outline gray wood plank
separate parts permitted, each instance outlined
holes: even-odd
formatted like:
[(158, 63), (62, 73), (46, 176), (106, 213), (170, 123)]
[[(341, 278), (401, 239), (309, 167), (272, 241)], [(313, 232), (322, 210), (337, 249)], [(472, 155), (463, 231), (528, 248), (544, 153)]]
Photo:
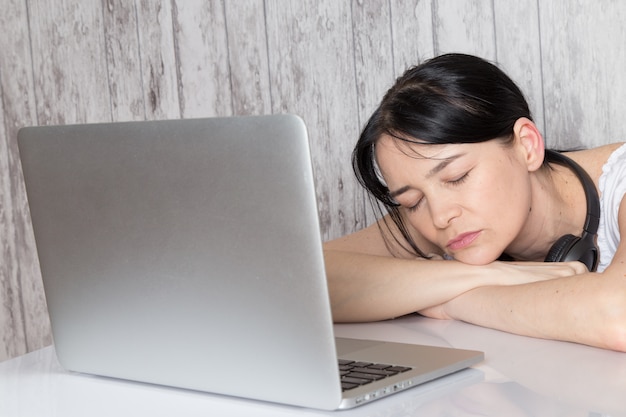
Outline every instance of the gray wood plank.
[[(373, 112), (378, 106), (384, 94), (392, 84), (395, 77), (394, 59), (390, 59), (393, 55), (394, 49), (392, 19), (392, 12), (389, 2), (385, 0), (363, 2), (352, 2), (352, 28), (354, 40), (354, 57), (357, 94), (357, 105), (356, 109), (359, 129), (363, 128)], [(362, 200), (362, 211), (355, 211), (355, 230), (374, 222), (377, 217), (377, 211), (372, 209), (370, 199), (365, 190), (357, 187), (358, 193), (354, 195)], [(347, 146), (354, 146), (358, 136), (354, 136), (351, 144), (349, 138), (345, 138)], [(347, 165), (349, 160), (342, 162)]]
[[(9, 139), (6, 133), (6, 122), (3, 114), (0, 114), (0, 125), (3, 131), (0, 135), (0, 264), (0, 361), (27, 351), (27, 344), (24, 326), (24, 316), (25, 312), (20, 303), (21, 291), (21, 285), (15, 269), (19, 266), (17, 252), (16, 233), (15, 229), (16, 223), (10, 171), (10, 161), (11, 157)], [(4, 108), (0, 101), (0, 109), (4, 113)]]
[(201, 1), (192, 2), (184, 0), (175, 2), (174, 31), (178, 61), (177, 68), (179, 79), (179, 94), (181, 106), (181, 116), (186, 117), (202, 117), (228, 115), (232, 114), (231, 84), (229, 66), (229, 54), (226, 36), (226, 26), (223, 2), (219, 0)]
[(494, 0), (495, 25), (497, 45), (497, 63), (518, 85), (524, 93), (528, 101), (534, 120), (542, 132), (544, 131), (544, 117), (540, 37), (539, 19), (537, 1), (533, 0), (520, 0), (513, 2), (505, 0)]
[(460, 0), (456, 1), (433, 1), (433, 34), (436, 54), (451, 52), (458, 52), (474, 54), (489, 59), (495, 59), (495, 45), (493, 13), (492, 2), (477, 0)]
[(130, 2), (102, 0), (108, 77), (108, 84), (110, 92), (110, 104), (113, 121), (142, 120), (146, 118), (146, 101), (144, 96), (140, 49), (137, 24), (137, 8), (135, 2)]
[(358, 99), (358, 113), (359, 126), (363, 127), (369, 117), (379, 104), (384, 94), (392, 84), (396, 73), (393, 59), (394, 45), (392, 37), (392, 21), (389, 2), (384, 0), (363, 2), (353, 2), (352, 11), (354, 46), (354, 57)]
[(174, 42), (172, 12), (172, 3), (167, 0), (138, 0), (137, 5), (137, 27), (140, 47), (139, 53), (142, 77), (146, 119), (150, 120), (165, 119), (176, 119), (182, 117), (182, 112), (179, 94), (177, 72), (178, 66)]
[(41, 0), (34, 0), (28, 2), (33, 53), (34, 78), (38, 120), (41, 125), (55, 123), (62, 124), (95, 121), (110, 121), (111, 117), (104, 36), (101, 5), (95, 2), (63, 2), (50, 7), (49, 3)]
[(50, 331), (39, 269), (18, 155), (16, 138), (18, 129), (24, 126), (36, 123), (35, 101), (31, 63), (26, 3), (19, 0), (12, 0), (5, 3), (0, 18), (0, 27), (9, 28), (0, 39), (0, 249), (0, 361), (44, 346), (51, 343)]
[(246, 0), (234, 2), (225, 2), (228, 45), (228, 61), (230, 68), (230, 83), (232, 90), (233, 113), (237, 115), (268, 114), (272, 112), (272, 105), (270, 93), (270, 74), (268, 56), (264, 2), (263, 0)]
[(404, 71), (410, 67), (420, 63), (426, 59), (431, 58), (435, 55), (435, 42), (433, 28), (433, 10), (432, 1), (414, 0), (410, 1), (390, 1), (391, 13), (391, 24), (393, 35), (393, 57), (396, 76), (401, 75)]
[(626, 27), (622, 24), (626, 18), (626, 3), (614, 1), (600, 3), (591, 1), (575, 2), (540, 2), (541, 43), (543, 67), (543, 84), (545, 103), (546, 134), (550, 145), (558, 148), (587, 147), (625, 140), (626, 126), (623, 122), (623, 115), (626, 110), (626, 80), (623, 69), (626, 65), (626, 51), (623, 47), (626, 36)]
[(354, 229), (357, 219), (354, 213), (361, 211), (363, 206), (361, 195), (348, 163), (353, 143), (357, 134), (356, 94), (350, 10), (349, 3), (331, 0), (287, 2), (275, 0), (267, 0), (266, 6), (273, 112), (292, 112), (301, 115), (309, 127), (315, 177), (317, 181), (318, 202), (323, 238), (336, 237)]

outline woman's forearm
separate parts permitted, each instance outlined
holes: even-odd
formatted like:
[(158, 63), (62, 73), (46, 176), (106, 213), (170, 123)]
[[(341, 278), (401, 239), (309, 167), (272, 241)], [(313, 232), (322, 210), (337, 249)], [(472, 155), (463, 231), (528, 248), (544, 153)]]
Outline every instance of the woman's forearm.
[[(335, 322), (354, 322), (383, 320), (415, 312), (423, 308), (445, 302), (478, 285), (484, 285), (488, 282), (479, 276), (471, 277), (470, 269), (464, 264), (460, 269), (456, 262), (401, 259), (389, 257), (340, 251), (326, 250), (325, 257), (333, 316)], [(442, 280), (442, 269), (448, 275)]]
[(528, 264), (520, 265), (498, 262), (483, 266), (472, 266), (453, 261), (413, 259), (404, 259), (338, 250), (328, 250), (324, 252), (334, 321), (339, 322), (355, 322), (383, 320), (411, 313), (442, 304), (478, 287), (497, 285), (512, 285), (531, 281), (551, 279), (576, 273), (577, 269), (567, 264)]
[(464, 293), (441, 307), (449, 317), (479, 325), (527, 336), (568, 341), (621, 351), (626, 351), (626, 278), (606, 276), (601, 274), (583, 274), (570, 277), (512, 286), (487, 286), (473, 289)]

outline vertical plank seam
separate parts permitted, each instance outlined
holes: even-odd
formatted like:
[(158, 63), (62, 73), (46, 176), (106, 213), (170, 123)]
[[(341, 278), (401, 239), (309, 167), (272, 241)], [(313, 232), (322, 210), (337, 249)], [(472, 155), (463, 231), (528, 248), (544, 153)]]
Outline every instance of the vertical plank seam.
[[(6, 283), (9, 288), (8, 294), (9, 305), (11, 305), (15, 296), (19, 304), (19, 314), (20, 320), (16, 319), (14, 312), (9, 308), (9, 328), (13, 330), (13, 338), (6, 340), (5, 351), (9, 358), (13, 355), (16, 349), (15, 344), (17, 341), (15, 336), (17, 332), (17, 327), (22, 327), (24, 338), (25, 349), (28, 353), (28, 343), (26, 331), (25, 309), (24, 308), (21, 287), (21, 281), (18, 279), (12, 280), (15, 276), (14, 265), (16, 258), (15, 249), (11, 249), (12, 245), (10, 243), (11, 237), (6, 234), (2, 240), (7, 246), (0, 245), (1, 255), (0, 259), (4, 260), (4, 250), (6, 247), (8, 254), (8, 258), (13, 260), (13, 262), (3, 262), (6, 269)], [(0, 95), (1, 109), (4, 113), (2, 128), (4, 135), (0, 136), (0, 140), (6, 141), (6, 147), (7, 171), (10, 167), (9, 130), (7, 126), (6, 104), (2, 80), (4, 75), (0, 68)], [(3, 211), (6, 215), (7, 227), (14, 223), (13, 212), (14, 205), (13, 201), (13, 193), (9, 191), (8, 201), (8, 209)], [(17, 286), (17, 291), (12, 292), (11, 287), (14, 282)], [(9, 174), (8, 183), (8, 187), (10, 191), (12, 186)], [(6, 329), (2, 331), (6, 333)], [(0, 217), (0, 224), (2, 219)], [(2, 276), (0, 273), (0, 280)]]
[(492, 14), (493, 37), (494, 47), (494, 59), (497, 64), (499, 62), (498, 57), (498, 43), (497, 28), (496, 9), (495, 0), (491, 0)]
[[(24, 343), (26, 352), (31, 352), (31, 345), (29, 336), (26, 316), (27, 316), (26, 308), (24, 302), (22, 280), (20, 276), (15, 281), (17, 286), (15, 294), (18, 298), (19, 312), (22, 319), (21, 327), (24, 337)], [(36, 124), (39, 124), (39, 115), (37, 109), (37, 90), (34, 81), (34, 65), (31, 26), (31, 15), (28, 1), (24, 0), (26, 13), (26, 17), (28, 24), (28, 35), (29, 49), (31, 72), (31, 76), (33, 80), (33, 85), (35, 101), (35, 119)], [(4, 120), (5, 137), (8, 141), (7, 133), (8, 134), (6, 123), (7, 123), (6, 116)], [(3, 106), (3, 111), (6, 111), (4, 100), (4, 91), (2, 90), (0, 94), (2, 94)], [(14, 197), (15, 193), (13, 190), (12, 194)], [(12, 209), (7, 211), (12, 213)], [(28, 221), (30, 221), (30, 217), (29, 215)]]
[(181, 67), (180, 54), (177, 30), (179, 26), (178, 10), (176, 0), (170, 0), (170, 6), (172, 11), (171, 16), (172, 33), (174, 53), (174, 61), (176, 76), (176, 80), (178, 95), (179, 118), (185, 118), (185, 97), (183, 87), (183, 83), (181, 71)]
[(438, 0), (431, 0), (431, 22), (432, 30), (433, 50), (434, 56), (439, 55), (438, 34), (437, 18), (438, 14)]
[(101, 5), (102, 28), (104, 41), (104, 54), (106, 71), (107, 83), (109, 95), (110, 120), (113, 121), (113, 95), (112, 91), (109, 64), (109, 53), (108, 55), (109, 47), (109, 40), (107, 35), (107, 31), (105, 15), (105, 8), (104, 3), (109, 0), (102, 0)]
[[(352, 52), (353, 74), (356, 103), (356, 115), (358, 126), (362, 126), (363, 122), (364, 122), (361, 118), (361, 111), (358, 110), (361, 109), (361, 96), (359, 93), (359, 83), (357, 69), (357, 58), (356, 54), (357, 50), (357, 45), (355, 33), (354, 16), (354, 3), (352, 0), (350, 3), (350, 17), (351, 21), (350, 23), (352, 38), (352, 46), (353, 54)], [(363, 198), (361, 206), (362, 213), (360, 217), (365, 218), (367, 209), (366, 204), (366, 200), (367, 199)], [(360, 194), (363, 196), (363, 193)]]
[(391, 43), (391, 62), (393, 74), (397, 74), (396, 62), (395, 55), (395, 44), (394, 40), (393, 19), (393, 13), (391, 4), (391, 0), (387, 0), (387, 5), (390, 19), (389, 20), (390, 41)]
[(140, 34), (138, 10), (137, 1), (139, 0), (135, 0), (134, 3), (135, 25), (137, 38), (138, 48), (138, 55), (140, 63), (139, 68), (140, 73), (141, 97), (143, 105), (144, 112), (143, 117), (144, 120), (147, 119), (146, 97), (145, 90), (145, 85), (143, 65), (143, 55), (141, 34)]
[(270, 105), (270, 112), (273, 113), (275, 112), (272, 81), (271, 73), (270, 56), (270, 47), (269, 42), (268, 23), (267, 0), (263, 0), (263, 9), (264, 29), (265, 33), (266, 55), (267, 72), (269, 93)]
[(539, 75), (541, 90), (541, 109), (542, 115), (544, 136), (548, 131), (548, 123), (546, 111), (545, 89), (544, 82), (544, 65), (543, 58), (542, 37), (541, 18), (540, 5), (540, 1), (536, 0), (537, 8), (537, 18), (538, 38), (539, 60), (539, 69), (540, 67)]
[(226, 51), (228, 74), (230, 94), (231, 99), (230, 100), (230, 114), (233, 115), (235, 114), (235, 102), (236, 98), (234, 94), (233, 81), (233, 74), (231, 61), (230, 46), (229, 37), (228, 22), (226, 10), (226, 2), (223, 0), (221, 0), (221, 8), (223, 16), (226, 45)]
[[(389, 25), (391, 48), (391, 58), (392, 74), (393, 80), (399, 73), (399, 68), (396, 67), (396, 44), (394, 35), (393, 14), (393, 9), (391, 3), (394, 0), (388, 0), (387, 4), (389, 15)], [(376, 209), (374, 207), (375, 203), (374, 200), (369, 193), (364, 187), (361, 187), (361, 195), (363, 199), (363, 214), (362, 218), (365, 226), (367, 223), (367, 206), (371, 207), (373, 212), (376, 213)], [(375, 219), (377, 217), (375, 214)]]
[(31, 15), (28, 0), (24, 0), (25, 5), (26, 15), (28, 30), (29, 53), (30, 57), (30, 67), (31, 75), (33, 82), (33, 94), (35, 101), (34, 105), (35, 121), (34, 121), (36, 125), (39, 125), (39, 121), (38, 104), (37, 89), (35, 85), (35, 74), (33, 50), (32, 37)]
[[(350, 5), (350, 17), (351, 21), (350, 23), (352, 39), (353, 51), (352, 58), (353, 70), (354, 82), (354, 86), (356, 98), (356, 104), (358, 110), (361, 104), (361, 98), (359, 93), (358, 82), (356, 50), (356, 44), (354, 22), (354, 10), (353, 3), (351, 0)], [(357, 121), (360, 126), (362, 122), (360, 112), (357, 111)]]

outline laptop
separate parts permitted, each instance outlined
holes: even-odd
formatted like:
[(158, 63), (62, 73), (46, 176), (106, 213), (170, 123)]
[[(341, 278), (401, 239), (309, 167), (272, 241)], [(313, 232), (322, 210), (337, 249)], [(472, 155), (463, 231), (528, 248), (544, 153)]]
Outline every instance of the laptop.
[(482, 352), (449, 348), (334, 338), (307, 132), (303, 121), (293, 114), (158, 121), (130, 122), (22, 128), (17, 137), (56, 351), (61, 365), (71, 371), (312, 408), (330, 410), (353, 407), (469, 367), (483, 359)]

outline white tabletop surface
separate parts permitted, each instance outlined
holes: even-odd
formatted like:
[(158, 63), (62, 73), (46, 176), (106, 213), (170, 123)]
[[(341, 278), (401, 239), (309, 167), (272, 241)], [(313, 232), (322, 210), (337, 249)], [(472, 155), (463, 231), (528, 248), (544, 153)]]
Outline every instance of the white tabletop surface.
[(489, 416), (509, 417), (526, 416), (574, 417), (626, 416), (626, 354), (573, 344), (522, 337), (454, 321), (442, 321), (411, 316), (379, 323), (335, 325), (336, 336), (376, 339), (483, 350), (486, 356), (485, 361), (472, 368), (349, 411), (325, 412), (233, 398), (183, 390), (66, 372), (58, 365), (53, 346), (0, 363), (0, 416), (117, 416), (270, 416), (274, 417), (299, 415), (376, 416)]

